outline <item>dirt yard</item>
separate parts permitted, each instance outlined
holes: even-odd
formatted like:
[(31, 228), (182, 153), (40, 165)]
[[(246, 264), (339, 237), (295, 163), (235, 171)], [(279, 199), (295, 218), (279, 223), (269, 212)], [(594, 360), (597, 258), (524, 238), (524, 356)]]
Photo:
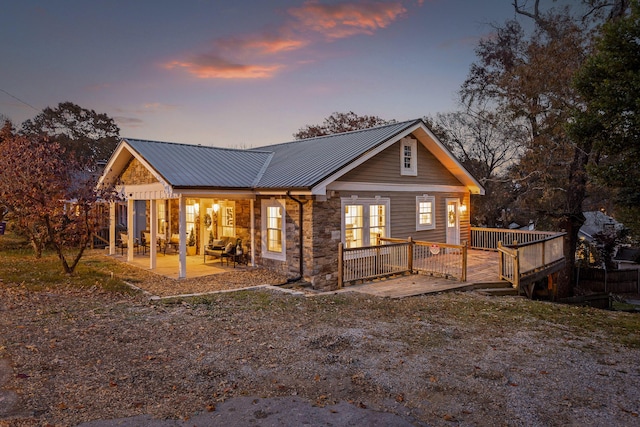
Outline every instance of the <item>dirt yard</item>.
[[(146, 415), (158, 419), (195, 420), (221, 410), (229, 399), (286, 397), (310, 408), (324, 408), (338, 414), (345, 406), (394, 415), (412, 425), (448, 426), (503, 425), (511, 426), (588, 425), (627, 426), (640, 424), (640, 322), (637, 314), (617, 313), (531, 301), (514, 297), (491, 298), (471, 293), (452, 293), (392, 300), (345, 293), (310, 297), (265, 290), (234, 292), (199, 298), (152, 302), (144, 295), (113, 294), (99, 288), (78, 290), (58, 286), (28, 291), (22, 284), (0, 282), (0, 367), (4, 364), (6, 376), (0, 375), (0, 425), (13, 426), (73, 425), (89, 421)], [(262, 409), (252, 413), (251, 425), (276, 425)], [(155, 288), (161, 282), (151, 274), (137, 279), (136, 286)], [(246, 282), (263, 282), (280, 278), (262, 276), (262, 272), (245, 272)], [(202, 279), (193, 288), (202, 289), (208, 280)]]

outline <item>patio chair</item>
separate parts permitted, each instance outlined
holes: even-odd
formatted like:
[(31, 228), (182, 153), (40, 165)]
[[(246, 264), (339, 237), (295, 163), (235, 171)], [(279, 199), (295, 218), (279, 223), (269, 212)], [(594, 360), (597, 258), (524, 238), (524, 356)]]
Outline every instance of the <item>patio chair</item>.
[[(121, 251), (121, 255), (124, 255), (124, 250), (129, 248), (128, 247), (128, 233), (120, 233), (120, 239), (118, 243), (117, 241), (117, 246), (120, 247)], [(136, 251), (139, 250), (139, 245), (137, 239), (135, 239), (134, 242), (134, 248)]]
[(222, 254), (223, 254), (228, 243), (232, 241), (232, 238), (223, 236), (221, 239), (214, 239), (211, 245), (206, 246), (204, 252), (204, 261), (206, 264), (206, 256), (213, 256), (217, 258), (222, 258)]
[[(156, 237), (156, 244), (159, 251), (166, 255), (166, 250), (167, 246), (166, 239), (164, 235), (158, 234)], [(150, 236), (150, 232), (143, 231), (141, 233), (143, 250), (145, 254), (150, 247), (151, 238)]]
[(236, 267), (236, 264), (247, 264), (247, 259), (246, 254), (242, 246), (242, 240), (238, 238), (235, 243), (231, 242), (228, 243), (221, 255), (221, 264), (223, 264), (226, 258), (227, 266), (232, 259), (234, 268)]

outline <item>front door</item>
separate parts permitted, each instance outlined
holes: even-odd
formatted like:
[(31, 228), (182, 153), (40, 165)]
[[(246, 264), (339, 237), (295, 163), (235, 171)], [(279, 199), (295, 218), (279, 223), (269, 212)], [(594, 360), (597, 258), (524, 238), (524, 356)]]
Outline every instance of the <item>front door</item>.
[(446, 243), (449, 244), (460, 245), (460, 228), (458, 211), (459, 211), (459, 199), (447, 199), (446, 210)]

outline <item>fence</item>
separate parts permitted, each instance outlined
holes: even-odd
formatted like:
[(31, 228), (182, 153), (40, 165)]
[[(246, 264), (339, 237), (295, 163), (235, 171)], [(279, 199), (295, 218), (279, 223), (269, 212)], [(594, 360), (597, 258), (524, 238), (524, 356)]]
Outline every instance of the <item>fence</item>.
[(339, 243), (338, 266), (338, 287), (350, 282), (370, 280), (375, 278), (416, 271), (425, 274), (456, 278), (462, 281), (466, 281), (467, 253), (466, 246), (427, 242), (386, 238), (380, 238), (380, 245), (356, 248), (344, 248), (343, 244)]
[(607, 271), (603, 269), (583, 268), (576, 268), (576, 282), (579, 287), (595, 292), (628, 293), (640, 293), (640, 270), (615, 270)]

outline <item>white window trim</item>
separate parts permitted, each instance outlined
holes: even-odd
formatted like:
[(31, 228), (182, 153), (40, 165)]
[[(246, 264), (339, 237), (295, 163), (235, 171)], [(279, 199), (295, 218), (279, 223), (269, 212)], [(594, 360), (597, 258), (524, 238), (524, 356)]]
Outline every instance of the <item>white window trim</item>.
[[(435, 203), (435, 196), (430, 196), (426, 194), (422, 196), (416, 196), (416, 231), (432, 230), (436, 228)], [(431, 202), (431, 208), (432, 220), (431, 224), (421, 224), (420, 219), (419, 204), (422, 202)]]
[[(400, 140), (400, 171), (402, 176), (417, 176), (417, 140), (409, 137), (405, 137)], [(408, 168), (405, 167), (404, 160), (404, 155), (405, 147), (410, 147), (411, 153), (411, 166)]]
[(348, 205), (363, 205), (363, 246), (368, 246), (374, 244), (369, 241), (370, 219), (370, 205), (385, 205), (385, 222), (386, 238), (391, 236), (390, 220), (391, 216), (390, 209), (390, 198), (386, 198), (377, 196), (373, 198), (360, 198), (356, 196), (346, 197), (341, 198), (341, 242), (346, 245), (345, 207)]
[[(268, 200), (262, 200), (261, 205), (261, 240), (262, 254), (263, 258), (272, 259), (282, 261), (286, 261), (286, 201), (283, 199), (270, 199)], [(282, 208), (282, 224), (281, 243), (282, 251), (280, 252), (269, 251), (267, 248), (267, 207), (278, 207)]]

